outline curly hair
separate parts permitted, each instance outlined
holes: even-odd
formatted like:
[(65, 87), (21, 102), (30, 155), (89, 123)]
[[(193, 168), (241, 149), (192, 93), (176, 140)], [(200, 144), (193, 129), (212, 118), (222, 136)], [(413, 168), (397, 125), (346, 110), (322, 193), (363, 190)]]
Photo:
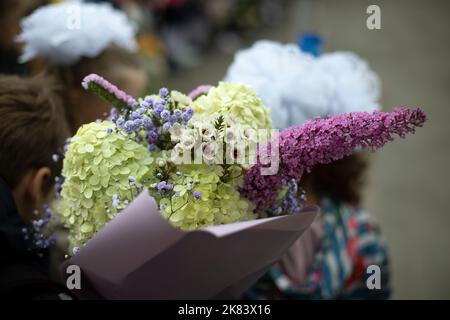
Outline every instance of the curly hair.
[(362, 190), (365, 180), (365, 175), (368, 165), (368, 161), (366, 155), (362, 153), (356, 153), (354, 154), (329, 164), (315, 166), (310, 173), (304, 175), (302, 179), (301, 186), (313, 192), (319, 197), (326, 196), (334, 201), (347, 203), (355, 205), (360, 204), (362, 196)]

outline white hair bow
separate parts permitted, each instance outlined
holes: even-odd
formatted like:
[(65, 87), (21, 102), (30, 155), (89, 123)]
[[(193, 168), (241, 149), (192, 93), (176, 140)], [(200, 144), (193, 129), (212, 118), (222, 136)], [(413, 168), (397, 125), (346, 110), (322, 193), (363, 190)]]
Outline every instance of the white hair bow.
[(39, 8), (21, 21), (22, 33), (17, 37), (17, 41), (25, 43), (23, 52), (19, 60), (22, 64), (36, 57), (45, 57), (55, 64), (60, 65), (70, 65), (76, 63), (81, 57), (96, 57), (109, 45), (114, 44), (129, 51), (135, 51), (137, 47), (135, 39), (136, 29), (123, 12), (115, 9), (109, 4), (84, 3), (77, 1), (70, 1), (57, 4), (51, 4)]
[(373, 111), (379, 109), (380, 83), (378, 76), (371, 70), (366, 62), (353, 53), (349, 52), (340, 52), (328, 53), (315, 57), (302, 51), (294, 44), (282, 44), (271, 41), (264, 40), (256, 42), (251, 48), (240, 51), (235, 55), (233, 63), (229, 67), (225, 77), (226, 81), (246, 83), (252, 87), (271, 110), (271, 114), (274, 127), (279, 128), (284, 128), (302, 123), (312, 118), (355, 111)]

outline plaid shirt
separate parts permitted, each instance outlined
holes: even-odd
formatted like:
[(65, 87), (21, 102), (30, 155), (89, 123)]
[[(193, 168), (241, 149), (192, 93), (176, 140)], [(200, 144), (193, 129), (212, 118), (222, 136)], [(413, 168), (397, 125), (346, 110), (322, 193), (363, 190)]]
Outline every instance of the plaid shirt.
[[(389, 298), (391, 291), (389, 283), (390, 279), (387, 248), (385, 243), (381, 237), (379, 229), (372, 217), (365, 211), (351, 206), (334, 203), (325, 198), (321, 204), (323, 219), (324, 235), (320, 242), (320, 248), (314, 257), (314, 261), (310, 267), (308, 275), (301, 283), (297, 283), (284, 272), (281, 263), (275, 265), (256, 283), (246, 292), (245, 298), (250, 299), (385, 299)], [(376, 265), (380, 267), (381, 275), (381, 289), (369, 290), (366, 283), (371, 274), (366, 273), (368, 265)]]

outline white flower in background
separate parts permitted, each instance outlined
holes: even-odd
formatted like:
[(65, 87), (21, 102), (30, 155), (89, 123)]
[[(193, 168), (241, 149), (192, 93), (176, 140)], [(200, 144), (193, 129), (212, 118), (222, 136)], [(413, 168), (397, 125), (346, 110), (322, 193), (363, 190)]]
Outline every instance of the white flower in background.
[(282, 44), (271, 41), (263, 40), (255, 43), (252, 47), (238, 52), (229, 68), (225, 77), (225, 81), (240, 82), (250, 85), (261, 98), (265, 105), (270, 108), (274, 128), (284, 128), (299, 124), (316, 117), (322, 117), (332, 114), (339, 114), (354, 111), (373, 111), (379, 109), (380, 83), (377, 75), (371, 70), (366, 62), (353, 53), (349, 52), (338, 52), (322, 54), (317, 58), (300, 50), (296, 44)]
[[(58, 65), (70, 65), (75, 63), (83, 57), (91, 58), (100, 55), (102, 51), (112, 44), (129, 51), (134, 51), (138, 48), (135, 39), (136, 29), (123, 12), (115, 9), (109, 4), (84, 3), (77, 1), (70, 1), (57, 4), (50, 4), (39, 8), (21, 21), (22, 32), (16, 40), (25, 44), (23, 51), (19, 61), (23, 63), (38, 57), (43, 57)], [(74, 19), (79, 19), (76, 24), (72, 23)]]

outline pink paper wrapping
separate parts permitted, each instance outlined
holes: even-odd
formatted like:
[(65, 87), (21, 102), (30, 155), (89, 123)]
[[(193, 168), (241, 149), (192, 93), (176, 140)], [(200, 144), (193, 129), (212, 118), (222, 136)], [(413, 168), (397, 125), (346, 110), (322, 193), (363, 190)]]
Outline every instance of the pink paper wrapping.
[(73, 257), (63, 264), (62, 270), (65, 277), (70, 275), (65, 272), (68, 265), (78, 265), (82, 273), (82, 289), (74, 292), (82, 298), (131, 299), (190, 299), (237, 298), (273, 264), (280, 259), (287, 250), (311, 224), (319, 211), (319, 207), (311, 206), (294, 215), (268, 218), (204, 228), (196, 231), (186, 232), (171, 226), (160, 214), (154, 199), (144, 191), (124, 210), (105, 226)]
[(297, 239), (279, 261), (279, 264), (284, 273), (292, 280), (292, 282), (300, 286), (307, 278), (312, 265), (321, 246), (321, 241), (324, 235), (324, 225), (323, 216), (318, 215), (307, 230), (303, 233), (301, 237)]

